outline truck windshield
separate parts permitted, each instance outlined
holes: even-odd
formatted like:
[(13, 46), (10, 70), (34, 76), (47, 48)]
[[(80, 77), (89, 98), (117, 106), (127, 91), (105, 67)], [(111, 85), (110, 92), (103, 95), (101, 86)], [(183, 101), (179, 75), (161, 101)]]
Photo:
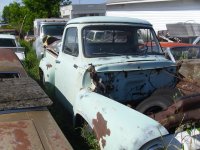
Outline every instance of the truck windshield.
[(43, 35), (58, 36), (62, 36), (64, 29), (65, 25), (64, 24), (62, 25), (43, 25), (42, 27), (42, 31)]
[(159, 54), (163, 54), (163, 53), (159, 45), (155, 34), (152, 28), (144, 28), (132, 26), (107, 26), (103, 25), (105, 26), (89, 26), (84, 28), (83, 31), (83, 43), (84, 53), (86, 57), (105, 57), (109, 56), (128, 55), (144, 55), (148, 54), (152, 55)]

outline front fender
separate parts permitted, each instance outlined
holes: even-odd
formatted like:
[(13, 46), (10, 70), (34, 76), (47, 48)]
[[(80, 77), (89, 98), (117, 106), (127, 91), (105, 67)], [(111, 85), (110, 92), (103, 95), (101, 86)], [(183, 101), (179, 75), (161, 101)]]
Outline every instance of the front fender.
[(162, 135), (168, 134), (168, 131), (156, 121), (132, 109), (113, 100), (94, 92), (88, 90), (82, 89), (79, 93), (76, 100), (74, 108), (73, 107), (75, 116), (78, 114), (82, 116), (88, 123), (95, 132), (100, 145), (101, 149), (126, 149), (137, 150), (144, 144), (149, 141)]

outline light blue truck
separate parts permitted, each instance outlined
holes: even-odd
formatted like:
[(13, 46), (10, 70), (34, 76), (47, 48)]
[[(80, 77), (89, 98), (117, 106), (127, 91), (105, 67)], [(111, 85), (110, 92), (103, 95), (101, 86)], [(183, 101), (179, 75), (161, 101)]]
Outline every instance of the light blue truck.
[(129, 149), (133, 150), (144, 149), (157, 149), (165, 147), (173, 149), (173, 144), (180, 148), (182, 147), (181, 140), (176, 139), (176, 135), (170, 135), (167, 129), (159, 123), (151, 118), (143, 114), (157, 113), (173, 104), (172, 94), (177, 83), (176, 72), (176, 64), (165, 58), (154, 31), (150, 23), (143, 20), (130, 18), (108, 17), (85, 17), (73, 19), (67, 22), (61, 41), (57, 41), (49, 46), (45, 51), (44, 55), (40, 62), (40, 72), (41, 80), (48, 88), (53, 87), (53, 91), (58, 99), (64, 104), (73, 115), (74, 124), (78, 125), (85, 121), (93, 130), (99, 143), (101, 149)]

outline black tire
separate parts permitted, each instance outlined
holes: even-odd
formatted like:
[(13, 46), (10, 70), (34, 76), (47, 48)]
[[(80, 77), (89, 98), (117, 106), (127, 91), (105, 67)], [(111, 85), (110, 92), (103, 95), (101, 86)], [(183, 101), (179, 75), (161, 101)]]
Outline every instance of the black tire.
[(146, 99), (140, 103), (138, 105), (136, 108), (136, 110), (147, 115), (148, 115), (160, 112), (160, 111), (164, 110), (168, 107), (174, 103), (172, 99), (170, 97), (166, 96), (159, 96), (153, 95), (155, 96), (152, 96)]

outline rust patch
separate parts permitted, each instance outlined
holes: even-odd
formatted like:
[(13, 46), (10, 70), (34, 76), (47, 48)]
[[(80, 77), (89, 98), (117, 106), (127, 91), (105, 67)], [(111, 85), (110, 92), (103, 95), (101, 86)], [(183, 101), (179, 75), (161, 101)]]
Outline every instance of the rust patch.
[(0, 122), (0, 143), (1, 149), (18, 150), (24, 150), (39, 149), (43, 149), (41, 142), (38, 136), (32, 121), (28, 120), (24, 120), (22, 121), (18, 121), (4, 122)]
[(48, 121), (48, 127), (47, 127), (45, 132), (46, 132), (48, 140), (48, 144), (49, 144), (52, 150), (67, 150), (72, 149), (70, 145), (67, 144), (67, 141), (62, 133), (56, 125), (57, 124), (53, 124), (55, 123), (51, 121), (54, 121), (50, 119), (52, 118), (47, 117), (49, 118)]
[(13, 132), (16, 140), (16, 145), (15, 150), (22, 150), (25, 149), (23, 150), (27, 149), (26, 150), (30, 149), (31, 144), (29, 140), (28, 141), (28, 136), (24, 131), (19, 129), (15, 129)]
[(0, 125), (0, 129), (4, 129), (13, 128), (27, 128), (27, 124), (23, 121), (19, 121), (19, 122), (15, 124), (13, 123), (6, 123), (6, 122)]
[(151, 115), (149, 116), (151, 117), (159, 122), (163, 125), (168, 129), (179, 126), (181, 122), (183, 124), (191, 121), (198, 122), (199, 122), (200, 118), (200, 115), (196, 115), (200, 113), (200, 94), (197, 95), (193, 95), (184, 97), (182, 99), (178, 100), (176, 100), (174, 104), (170, 106), (165, 110), (161, 112)]
[(0, 48), (0, 61), (2, 61), (6, 60), (10, 62), (12, 62), (19, 59), (17, 57), (15, 54), (11, 49), (5, 48)]
[(51, 68), (53, 66), (51, 64), (47, 64), (47, 66), (46, 64), (47, 70)]
[(200, 89), (200, 85), (195, 81), (189, 79), (185, 79), (185, 78), (181, 80), (176, 86), (176, 87), (182, 91), (184, 95), (189, 95), (199, 93)]
[(95, 87), (94, 91), (100, 91), (104, 93), (106, 93), (106, 86), (101, 82), (99, 77), (95, 69), (95, 68), (96, 67), (91, 64), (89, 64), (90, 66), (87, 70), (90, 74), (91, 79), (93, 80), (93, 85), (94, 83)]
[(177, 64), (177, 68), (181, 76), (180, 81), (177, 85), (178, 88), (186, 95), (194, 94), (195, 93), (199, 93), (200, 89), (200, 81), (199, 83), (200, 77), (200, 71), (199, 73), (200, 67), (200, 59), (185, 59), (183, 60), (178, 62)]
[(93, 130), (95, 131), (97, 139), (98, 141), (102, 140), (101, 141), (103, 148), (104, 148), (106, 144), (106, 140), (103, 138), (107, 136), (106, 135), (110, 136), (111, 132), (110, 129), (107, 128), (107, 121), (105, 120), (100, 112), (97, 113), (97, 118), (92, 120), (92, 122), (94, 126)]
[(0, 48), (0, 72), (16, 72), (20, 74), (20, 76), (25, 77), (27, 77), (26, 71), (24, 69), (20, 61), (13, 51), (10, 49), (8, 49)]

